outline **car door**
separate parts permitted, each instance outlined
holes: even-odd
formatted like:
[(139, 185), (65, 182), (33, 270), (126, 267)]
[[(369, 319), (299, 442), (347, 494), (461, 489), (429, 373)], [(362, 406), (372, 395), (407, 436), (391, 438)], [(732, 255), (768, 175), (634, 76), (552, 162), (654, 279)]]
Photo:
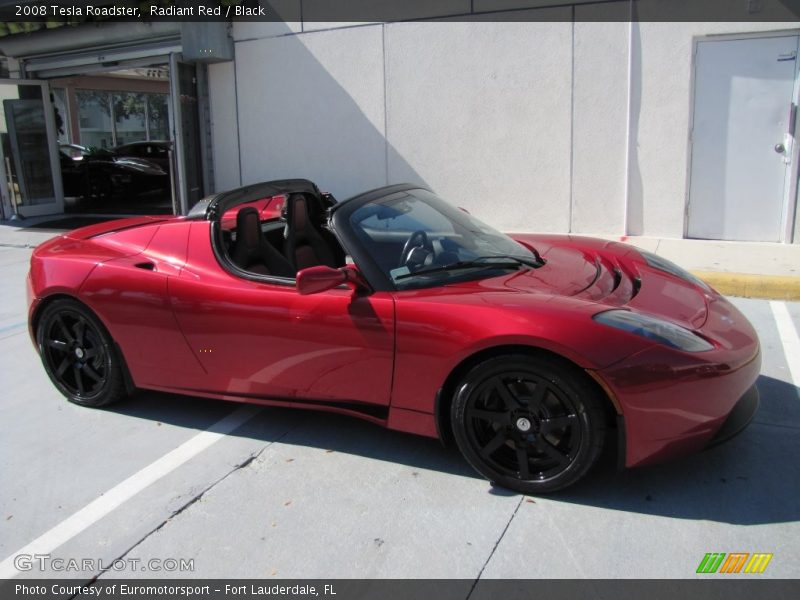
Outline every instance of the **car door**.
[[(205, 244), (191, 246), (199, 249), (181, 275), (170, 280), (170, 292), (176, 319), (207, 374), (205, 380), (197, 382), (195, 390), (241, 398), (356, 403), (385, 406), (389, 404), (394, 350), (394, 302), (390, 294), (354, 295), (350, 289), (340, 288), (302, 297), (293, 286), (242, 279), (221, 270)], [(207, 239), (207, 229), (198, 237)]]

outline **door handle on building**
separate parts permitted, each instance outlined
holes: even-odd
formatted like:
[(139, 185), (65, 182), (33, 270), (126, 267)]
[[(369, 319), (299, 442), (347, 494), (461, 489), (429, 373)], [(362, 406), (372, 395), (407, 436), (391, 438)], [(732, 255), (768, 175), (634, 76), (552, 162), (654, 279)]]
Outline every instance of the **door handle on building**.
[(782, 159), (785, 164), (790, 164), (794, 138), (788, 133), (784, 135), (784, 141), (777, 143), (774, 147), (774, 151), (779, 154), (782, 155)]

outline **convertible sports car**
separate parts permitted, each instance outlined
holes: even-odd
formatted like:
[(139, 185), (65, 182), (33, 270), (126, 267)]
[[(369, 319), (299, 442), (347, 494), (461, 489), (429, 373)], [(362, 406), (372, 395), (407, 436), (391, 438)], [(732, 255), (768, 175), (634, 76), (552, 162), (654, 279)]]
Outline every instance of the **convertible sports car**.
[(525, 493), (551, 492), (576, 482), (594, 465), (604, 444), (613, 441), (623, 466), (644, 465), (694, 452), (734, 435), (749, 422), (758, 406), (759, 341), (751, 325), (725, 298), (684, 270), (659, 257), (621, 243), (563, 235), (504, 235), (441, 200), (426, 188), (408, 184), (384, 187), (338, 203), (307, 180), (284, 180), (249, 186), (204, 199), (185, 217), (139, 217), (89, 226), (46, 242), (33, 252), (28, 283), (30, 332), (51, 381), (71, 401), (84, 406), (106, 406), (139, 388), (236, 401), (327, 410), (357, 416), (390, 428), (455, 441), (467, 460), (490, 481)]

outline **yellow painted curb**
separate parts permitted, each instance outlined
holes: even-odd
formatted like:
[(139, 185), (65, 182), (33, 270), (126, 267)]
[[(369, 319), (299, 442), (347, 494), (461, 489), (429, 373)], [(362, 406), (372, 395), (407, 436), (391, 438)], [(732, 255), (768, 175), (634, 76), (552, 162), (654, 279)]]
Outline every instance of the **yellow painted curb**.
[(718, 272), (700, 271), (691, 272), (724, 295), (754, 298), (791, 300), (800, 300), (800, 277)]

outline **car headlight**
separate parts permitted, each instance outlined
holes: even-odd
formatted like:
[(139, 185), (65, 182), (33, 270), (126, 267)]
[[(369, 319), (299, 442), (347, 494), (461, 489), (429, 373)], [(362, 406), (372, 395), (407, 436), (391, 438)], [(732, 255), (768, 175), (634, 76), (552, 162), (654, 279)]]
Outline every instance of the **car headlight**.
[(680, 350), (690, 352), (702, 352), (712, 350), (714, 346), (690, 330), (670, 322), (653, 317), (625, 310), (615, 309), (596, 314), (592, 317), (596, 322), (629, 332)]
[(710, 287), (703, 281), (694, 275), (670, 261), (653, 253), (643, 250), (637, 249), (639, 253), (643, 256), (650, 267), (666, 272), (695, 285), (708, 292), (712, 291)]

